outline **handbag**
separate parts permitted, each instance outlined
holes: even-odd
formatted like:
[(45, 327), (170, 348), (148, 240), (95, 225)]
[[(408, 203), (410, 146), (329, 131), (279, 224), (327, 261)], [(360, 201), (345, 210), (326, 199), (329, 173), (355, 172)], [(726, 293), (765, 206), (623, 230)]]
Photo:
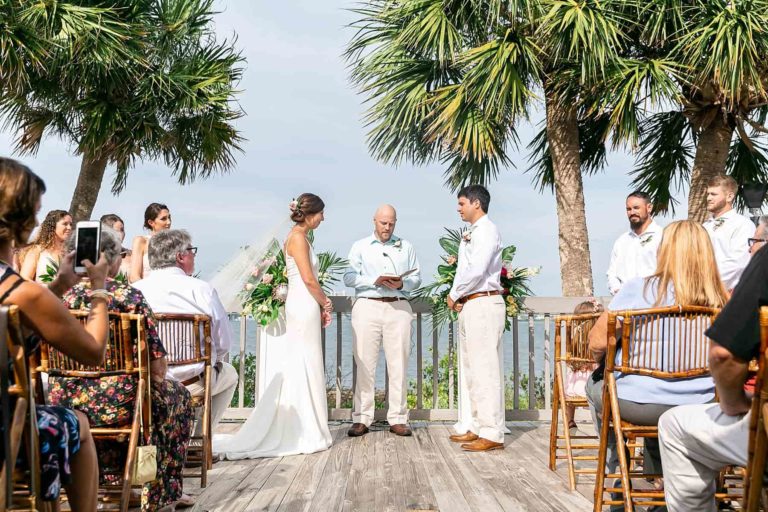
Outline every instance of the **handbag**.
[[(142, 405), (143, 400), (139, 396), (139, 404), (137, 414), (139, 415), (140, 429), (141, 434), (140, 439), (147, 444), (136, 447), (135, 460), (131, 472), (131, 480), (133, 485), (141, 485), (152, 481), (157, 478), (157, 449), (155, 445), (149, 444), (148, 439), (145, 435), (143, 430)], [(149, 381), (149, 376), (147, 376), (147, 385), (145, 386), (147, 394), (151, 396), (151, 391)], [(138, 348), (138, 354), (139, 360), (141, 363), (141, 342), (139, 339)]]

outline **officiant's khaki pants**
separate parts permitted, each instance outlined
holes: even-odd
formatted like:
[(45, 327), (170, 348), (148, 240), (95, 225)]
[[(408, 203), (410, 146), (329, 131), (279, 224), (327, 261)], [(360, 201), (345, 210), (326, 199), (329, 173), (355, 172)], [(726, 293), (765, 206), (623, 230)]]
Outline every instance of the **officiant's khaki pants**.
[(505, 305), (502, 296), (485, 296), (466, 302), (458, 318), (458, 329), (461, 354), (462, 371), (465, 377), (469, 394), (472, 420), (472, 431), (479, 436), (488, 440), (500, 443), (504, 441), (505, 412), (502, 399), (504, 390), (503, 377), (500, 366), (499, 351), (505, 324)]
[(410, 351), (412, 311), (409, 301), (383, 302), (362, 298), (355, 302), (352, 312), (353, 344), (353, 354), (357, 366), (354, 400), (353, 422), (370, 426), (374, 418), (375, 375), (380, 349), (383, 345), (388, 374), (389, 394), (387, 419), (390, 425), (403, 424), (408, 422), (407, 397), (407, 370)]

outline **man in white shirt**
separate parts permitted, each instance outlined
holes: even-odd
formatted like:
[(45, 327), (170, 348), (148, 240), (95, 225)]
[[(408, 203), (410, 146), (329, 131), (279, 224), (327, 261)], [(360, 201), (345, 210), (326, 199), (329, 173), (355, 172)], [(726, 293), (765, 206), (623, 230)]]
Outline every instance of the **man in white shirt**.
[(421, 285), (420, 268), (412, 244), (394, 235), (397, 220), (395, 209), (389, 205), (382, 205), (375, 213), (373, 234), (354, 243), (348, 257), (350, 268), (344, 275), (345, 286), (354, 288), (357, 299), (352, 309), (353, 353), (356, 364), (356, 384), (354, 396), (353, 424), (347, 434), (354, 438), (368, 433), (374, 414), (375, 375), (380, 348), (383, 344), (386, 361), (389, 383), (389, 398), (387, 418), (392, 433), (402, 436), (409, 436), (413, 433), (408, 425), (407, 392), (407, 371), (410, 352), (412, 311), (408, 298), (410, 293)]
[(753, 237), (748, 240), (750, 256), (751, 257), (768, 242), (768, 216), (761, 216), (758, 221), (758, 224), (755, 230)]
[(662, 228), (651, 218), (652, 206), (650, 197), (646, 192), (634, 191), (626, 198), (626, 211), (630, 226), (630, 230), (622, 234), (614, 243), (609, 266), (607, 273), (609, 290), (612, 295), (616, 294), (624, 283), (633, 278), (651, 276), (656, 270), (658, 249), (662, 236)]
[[(230, 349), (232, 336), (227, 314), (215, 289), (205, 281), (192, 277), (197, 249), (191, 245), (191, 237), (186, 231), (169, 229), (158, 232), (150, 238), (148, 249), (149, 262), (153, 272), (147, 277), (132, 285), (142, 292), (153, 311), (157, 313), (202, 314), (211, 317), (212, 357), (211, 401), (212, 429), (216, 427), (230, 403), (238, 381), (238, 374), (232, 365), (223, 361)], [(193, 396), (200, 396), (204, 393), (202, 363), (171, 367), (166, 377), (183, 383)], [(202, 434), (202, 421), (197, 421), (195, 436)]]
[(751, 220), (737, 213), (733, 208), (733, 203), (738, 190), (738, 185), (732, 177), (723, 175), (718, 175), (709, 180), (707, 191), (707, 209), (711, 217), (702, 224), (709, 234), (712, 242), (720, 276), (727, 290), (734, 289), (750, 259), (749, 248), (749, 239), (754, 233), (755, 227)]
[(461, 448), (468, 451), (485, 451), (504, 448), (505, 414), (502, 397), (504, 392), (503, 375), (500, 368), (499, 351), (506, 320), (505, 304), (501, 294), (500, 276), (502, 265), (501, 255), (502, 247), (499, 231), (487, 216), (490, 199), (488, 191), (480, 185), (469, 185), (458, 192), (458, 211), (463, 221), (470, 223), (470, 228), (464, 232), (459, 249), (456, 275), (447, 300), (448, 307), (458, 312), (458, 331), (461, 354), (461, 370), (466, 376), (471, 407), (472, 423), (468, 433), (450, 436), (451, 441), (464, 443)]

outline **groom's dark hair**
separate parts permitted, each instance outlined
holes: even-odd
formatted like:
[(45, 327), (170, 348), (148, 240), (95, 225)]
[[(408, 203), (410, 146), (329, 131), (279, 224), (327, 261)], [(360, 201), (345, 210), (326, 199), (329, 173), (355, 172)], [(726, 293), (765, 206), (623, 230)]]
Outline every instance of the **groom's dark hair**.
[(457, 197), (460, 198), (464, 197), (470, 201), (470, 202), (479, 201), (482, 209), (484, 213), (488, 213), (490, 199), (490, 195), (487, 189), (481, 185), (470, 185), (462, 188), (458, 193)]

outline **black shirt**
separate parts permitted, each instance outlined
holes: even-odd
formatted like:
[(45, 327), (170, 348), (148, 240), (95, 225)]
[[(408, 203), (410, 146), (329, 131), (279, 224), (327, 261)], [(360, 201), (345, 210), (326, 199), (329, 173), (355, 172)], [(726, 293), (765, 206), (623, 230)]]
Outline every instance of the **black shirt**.
[(768, 250), (762, 248), (752, 257), (730, 299), (724, 307), (710, 328), (706, 331), (706, 335), (720, 345), (726, 348), (737, 358), (748, 361), (759, 354), (760, 342), (759, 319), (759, 307), (768, 305)]

